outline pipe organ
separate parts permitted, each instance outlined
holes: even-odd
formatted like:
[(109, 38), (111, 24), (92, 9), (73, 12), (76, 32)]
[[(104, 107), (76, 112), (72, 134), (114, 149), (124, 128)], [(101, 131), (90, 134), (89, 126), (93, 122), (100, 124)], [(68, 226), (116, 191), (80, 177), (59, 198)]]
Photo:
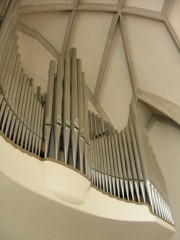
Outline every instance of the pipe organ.
[(45, 157), (52, 157), (56, 159), (61, 159), (65, 164), (69, 164), (83, 172), (87, 172), (87, 164), (89, 144), (88, 143), (88, 119), (87, 102), (84, 73), (82, 71), (81, 60), (76, 58), (76, 49), (72, 48), (70, 51), (60, 54), (57, 63), (57, 73), (56, 70), (56, 62), (51, 60), (50, 66), (46, 105), (45, 110), (45, 126), (44, 130), (45, 148)]
[(0, 35), (0, 128), (3, 133), (16, 144), (22, 148), (43, 158), (53, 158), (73, 167), (88, 177), (94, 186), (109, 194), (128, 201), (134, 201), (140, 203), (147, 203), (150, 207), (153, 213), (170, 223), (174, 224), (167, 194), (166, 185), (159, 166), (147, 137), (140, 125), (135, 107), (131, 104), (129, 121), (126, 127), (122, 130), (118, 131), (110, 124), (95, 114), (88, 111), (85, 81), (85, 75), (82, 69), (82, 65), (81, 60), (77, 58), (76, 48), (72, 48), (70, 51), (62, 52), (58, 57), (57, 62), (53, 60), (50, 63), (47, 93), (42, 95), (40, 86), (35, 93), (33, 86), (33, 79), (28, 78), (22, 66), (20, 54), (18, 52), (18, 48), (16, 32), (16, 18), (19, 1), (2, 0), (0, 4), (0, 14), (1, 18)]

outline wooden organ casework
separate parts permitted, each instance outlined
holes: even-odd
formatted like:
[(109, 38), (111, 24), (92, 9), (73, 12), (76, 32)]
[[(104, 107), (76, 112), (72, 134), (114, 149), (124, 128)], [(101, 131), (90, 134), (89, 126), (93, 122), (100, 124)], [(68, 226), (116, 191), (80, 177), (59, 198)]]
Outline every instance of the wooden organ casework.
[(153, 213), (169, 223), (174, 224), (167, 194), (166, 185), (159, 166), (148, 139), (140, 123), (136, 109), (135, 104), (131, 104), (128, 124), (123, 130), (118, 131), (110, 124), (97, 115), (88, 110), (85, 82), (85, 75), (82, 70), (82, 65), (81, 60), (77, 58), (76, 48), (73, 48), (68, 51), (59, 54), (57, 61), (50, 61), (48, 85), (47, 94), (41, 94), (40, 86), (34, 93), (33, 84), (33, 79), (29, 79), (26, 75), (21, 62), (21, 57), (18, 52), (18, 48), (16, 30), (16, 20), (19, 1), (5, 0), (0, 2), (0, 17), (1, 21), (0, 30), (0, 126), (1, 132), (15, 144), (28, 151), (42, 158), (52, 158), (71, 166), (86, 176), (91, 181), (92, 185), (112, 196), (129, 201), (148, 204)]

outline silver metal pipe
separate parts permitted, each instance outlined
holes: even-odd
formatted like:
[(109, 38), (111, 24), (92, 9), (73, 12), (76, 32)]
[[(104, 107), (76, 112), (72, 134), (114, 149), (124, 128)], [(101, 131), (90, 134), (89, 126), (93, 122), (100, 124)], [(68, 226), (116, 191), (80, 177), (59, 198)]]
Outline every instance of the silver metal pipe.
[(80, 170), (83, 171), (84, 167), (84, 157), (83, 159), (84, 154), (84, 150), (85, 138), (84, 140), (85, 134), (84, 128), (83, 113), (83, 102), (82, 85), (82, 76), (83, 78), (82, 71), (82, 67), (81, 60), (79, 59), (77, 59), (77, 79), (78, 97), (78, 105), (79, 123), (79, 138), (78, 143), (79, 141), (78, 148), (79, 156)]
[(89, 127), (90, 144), (90, 178), (92, 182), (93, 185), (95, 185), (95, 176), (94, 172), (95, 174), (94, 170), (95, 166), (94, 153), (94, 146), (93, 135), (92, 120), (92, 115), (90, 111), (88, 111)]
[(95, 182), (97, 187), (101, 186), (100, 185), (99, 167), (99, 160), (98, 156), (99, 158), (97, 147), (96, 135), (95, 126), (96, 124), (95, 119), (95, 115), (93, 112), (91, 115), (92, 126), (91, 130), (92, 128), (92, 138), (94, 150), (94, 166)]
[[(20, 120), (21, 120), (19, 125), (18, 132), (17, 143), (19, 144), (21, 137), (22, 133), (24, 135), (25, 126), (24, 125), (24, 120), (25, 114), (26, 104), (28, 96), (28, 93), (30, 80), (28, 77), (25, 84), (24, 95), (24, 97), (22, 101), (23, 101), (22, 106), (22, 107), (20, 115)], [(21, 142), (21, 147), (22, 145), (22, 140)]]
[[(72, 48), (70, 52), (71, 58), (71, 145), (72, 157), (73, 167), (76, 168), (77, 162), (77, 154), (78, 142), (82, 145), (81, 141), (79, 139), (79, 131), (78, 129), (79, 125), (78, 106), (77, 86), (77, 68), (76, 49), (74, 48)], [(81, 149), (81, 154), (80, 152), (81, 159), (82, 157), (82, 146), (78, 149)], [(82, 161), (82, 159), (80, 160)]]
[[(10, 98), (9, 99), (9, 104), (11, 108), (11, 109), (8, 116), (8, 120), (7, 120), (5, 133), (7, 136), (7, 133), (9, 130), (11, 124), (13, 124), (14, 127), (14, 121), (13, 123), (12, 119), (14, 112), (14, 107), (15, 101), (17, 97), (18, 92), (17, 90), (19, 89), (17, 89), (20, 82), (21, 66), (21, 64), (19, 64), (19, 65), (16, 77), (14, 81), (15, 81), (15, 83), (13, 87), (12, 97)], [(14, 76), (15, 78), (15, 73)], [(9, 136), (10, 138), (10, 135)]]
[(101, 189), (103, 186), (103, 178), (102, 174), (103, 170), (102, 159), (100, 146), (99, 139), (100, 135), (99, 137), (99, 124), (98, 115), (94, 115), (94, 128), (95, 138), (96, 150), (97, 150), (96, 154), (98, 165), (98, 170), (97, 168), (99, 179), (99, 188)]
[(39, 149), (40, 139), (40, 134), (41, 128), (40, 130), (41, 122), (42, 113), (43, 109), (41, 103), (39, 103), (39, 111), (37, 124), (37, 128), (36, 132), (37, 138), (35, 150), (35, 152), (38, 156)]
[(123, 145), (122, 135), (121, 131), (118, 135), (119, 144), (120, 154), (121, 163), (124, 179), (124, 183), (126, 195), (126, 196), (129, 201), (129, 189), (128, 180), (128, 176), (126, 166), (125, 159), (125, 155)]
[(77, 128), (74, 126), (72, 126), (71, 129), (71, 141), (72, 155), (73, 167), (76, 168), (77, 166), (77, 158), (78, 142), (79, 132)]
[(7, 98), (7, 94), (9, 89), (10, 81), (14, 68), (15, 63), (17, 54), (17, 49), (18, 51), (17, 47), (13, 50), (13, 54), (10, 62), (9, 69), (8, 73), (7, 73), (6, 77), (3, 82), (2, 86), (3, 96), (1, 99), (0, 106), (0, 122), (2, 119), (2, 115), (3, 117), (4, 110), (6, 106), (6, 101), (5, 99)]
[(96, 140), (95, 129), (94, 124), (95, 126), (95, 115), (96, 114), (92, 113), (90, 115), (89, 113), (90, 119), (90, 129), (91, 139), (93, 140), (91, 140), (93, 148), (92, 147), (93, 151), (93, 161), (94, 161), (92, 165), (93, 173), (94, 185), (99, 186), (99, 175), (97, 169), (98, 171), (98, 166), (97, 151)]
[(17, 142), (18, 131), (20, 122), (21, 113), (24, 99), (25, 95), (25, 91), (27, 82), (27, 76), (25, 75), (23, 75), (22, 80), (22, 87), (19, 89), (20, 93), (19, 98), (19, 104), (18, 102), (16, 103), (15, 104), (14, 112), (16, 113), (17, 111), (17, 117), (15, 122), (15, 126), (13, 134), (13, 142)]
[(82, 172), (84, 172), (84, 166), (85, 168), (84, 163), (84, 152), (85, 148), (84, 150), (85, 146), (85, 140), (83, 136), (79, 133), (79, 137), (78, 142), (79, 150), (78, 148), (79, 152), (79, 156), (80, 170)]
[(58, 159), (58, 155), (59, 151), (60, 140), (62, 125), (62, 106), (63, 92), (63, 88), (64, 70), (64, 54), (62, 53), (58, 56), (57, 71), (57, 78), (56, 91), (55, 108), (55, 127), (54, 131), (55, 139), (55, 158)]
[[(47, 97), (46, 103), (45, 120), (45, 125), (49, 125), (47, 126), (45, 126), (45, 137), (44, 135), (45, 141), (45, 157), (49, 156), (48, 155), (49, 144), (51, 132), (52, 117), (53, 109), (52, 111), (53, 105), (53, 100), (54, 86), (55, 74), (56, 62), (53, 60), (50, 61), (49, 74), (48, 80)], [(36, 120), (37, 118), (38, 120), (38, 115), (36, 115), (37, 116)], [(37, 114), (39, 114), (39, 110), (38, 112)], [(35, 136), (34, 137), (35, 139)]]
[(44, 107), (42, 107), (41, 110), (41, 118), (40, 125), (39, 140), (39, 145), (38, 154), (40, 157), (42, 144), (43, 132), (43, 127), (44, 113)]
[(81, 60), (79, 59), (77, 59), (77, 71), (78, 77), (77, 81), (78, 85), (77, 84), (78, 88), (78, 105), (79, 121), (79, 128), (80, 132), (84, 138), (84, 128), (83, 113), (83, 101), (82, 86), (82, 67)]
[(29, 90), (30, 92), (30, 97), (29, 108), (27, 122), (27, 126), (25, 138), (25, 144), (24, 148), (27, 149), (28, 149), (28, 143), (30, 139), (30, 135), (31, 127), (32, 116), (34, 97), (34, 93), (31, 85)]
[[(9, 19), (14, 17), (16, 18), (12, 20), (12, 18), (8, 24), (3, 21), (3, 25), (2, 23), (1, 28), (0, 30), (1, 32), (0, 37), (0, 46), (1, 44), (0, 52), (0, 56), (2, 56), (2, 58), (5, 56), (5, 51), (6, 53), (5, 49), (7, 48), (5, 48), (7, 44), (7, 42), (10, 38), (12, 31), (14, 31), (15, 25), (17, 15), (17, 11), (16, 13), (12, 13), (10, 18)], [(1, 31), (3, 27), (7, 27), (7, 31)], [(1, 66), (1, 61), (2, 59), (0, 60), (0, 64)]]
[(133, 201), (134, 199), (134, 191), (133, 182), (132, 178), (133, 180), (131, 165), (130, 166), (130, 161), (128, 151), (127, 141), (125, 133), (125, 130), (121, 132), (122, 136), (123, 147), (124, 149), (125, 162), (127, 171), (129, 186), (130, 186), (130, 190)]
[(34, 133), (35, 137), (35, 147), (34, 152), (36, 155), (38, 151), (39, 137), (39, 131), (41, 116), (41, 109), (42, 107), (40, 102), (38, 101), (37, 100), (38, 105), (37, 106), (37, 116), (35, 126), (35, 133), (34, 131), (35, 135)]
[(2, 128), (3, 131), (4, 127), (9, 111), (10, 108), (9, 107), (7, 103), (8, 94), (9, 92), (9, 88), (11, 83), (12, 75), (13, 77), (14, 68), (16, 64), (17, 50), (19, 49), (15, 48), (12, 59), (11, 59), (9, 72), (6, 77), (5, 82), (4, 81), (2, 87), (4, 94), (4, 98), (5, 99), (1, 98), (3, 100), (0, 107), (0, 122), (2, 121), (2, 117), (3, 117)]
[(2, 23), (0, 31), (1, 31), (0, 38), (0, 42), (1, 48), (0, 55), (1, 55), (4, 48), (5, 43), (7, 39), (8, 39), (12, 29), (14, 26), (15, 25), (18, 12), (18, 8), (20, 3), (20, 0), (16, 0), (18, 1), (11, 1), (11, 2), (10, 6), (9, 6), (5, 16)]
[(65, 71), (64, 88), (64, 98), (63, 115), (63, 145), (64, 157), (64, 161), (67, 165), (68, 161), (69, 146), (70, 140), (70, 54), (71, 53), (67, 52), (65, 54)]
[(108, 139), (109, 135), (109, 124), (106, 122), (104, 122), (104, 130), (105, 134), (104, 138), (105, 148), (106, 161), (107, 165), (108, 183), (109, 192), (112, 196), (113, 192), (113, 181), (110, 162), (111, 161), (111, 157), (109, 149), (109, 143)]
[(103, 135), (102, 137), (103, 132), (102, 134), (100, 123), (101, 125), (100, 120), (100, 119), (97, 115), (96, 117), (97, 127), (97, 142), (99, 150), (99, 155), (100, 165), (100, 169), (102, 184), (102, 188), (105, 192), (106, 187), (105, 189), (105, 161), (104, 150), (102, 145)]
[(104, 173), (105, 189), (106, 192), (109, 192), (108, 176), (107, 158), (107, 157), (105, 149), (105, 132), (104, 123), (102, 119), (103, 118), (99, 118), (99, 123), (101, 136), (100, 140), (101, 138), (101, 142), (102, 156), (103, 163)]
[(24, 77), (24, 69), (22, 68), (21, 70), (19, 82), (17, 90), (17, 93), (14, 105), (14, 109), (13, 113), (14, 112), (11, 123), (9, 137), (11, 138), (16, 135), (15, 133), (16, 131), (14, 130), (15, 126), (15, 123), (18, 116), (18, 109), (20, 105), (20, 99), (21, 99), (23, 94), (25, 94), (22, 91), (23, 82), (25, 86), (25, 82), (23, 81)]
[[(135, 192), (138, 200), (140, 203), (140, 200), (139, 185), (138, 180), (137, 171), (135, 163), (135, 157), (133, 152), (132, 141), (130, 133), (130, 131), (129, 127), (126, 127), (125, 129), (125, 133), (127, 141), (127, 145), (129, 154), (129, 158), (132, 172), (133, 182), (133, 183), (135, 187)], [(133, 200), (135, 200), (134, 197)]]
[(13, 74), (16, 63), (16, 62), (18, 55), (18, 47), (16, 47), (11, 60), (8, 70), (8, 72), (7, 76), (4, 81), (4, 84), (2, 85), (5, 97), (7, 98), (8, 96), (9, 91), (11, 83), (11, 79), (13, 78)]
[[(18, 69), (20, 66), (20, 61), (19, 63), (20, 57), (20, 56), (18, 53), (15, 64), (14, 65), (13, 71), (9, 78), (9, 86), (7, 91), (7, 93), (5, 89), (5, 94), (6, 100), (8, 104), (6, 106), (4, 113), (4, 115), (2, 123), (2, 131), (4, 131), (5, 126), (10, 110), (12, 101), (11, 101), (15, 83), (17, 76)], [(11, 112), (10, 116), (11, 114), (10, 118), (11, 120), (12, 114)], [(8, 125), (7, 127), (9, 127)]]
[[(36, 100), (36, 108), (35, 119), (34, 126), (33, 135), (32, 148), (32, 152), (36, 154), (37, 150), (38, 142), (38, 123), (40, 112), (40, 106), (41, 108), (39, 101)], [(46, 125), (45, 126), (45, 132), (47, 130), (47, 126), (50, 128), (48, 128), (49, 132), (46, 132), (45, 133), (45, 143), (46, 141), (50, 141), (51, 127), (51, 125)], [(48, 143), (47, 145), (49, 148), (49, 142), (46, 143)], [(48, 139), (46, 139), (46, 137), (48, 137)], [(47, 133), (47, 135), (46, 134)]]
[(46, 106), (45, 117), (45, 124), (47, 124), (51, 125), (52, 123), (52, 112), (53, 100), (54, 84), (55, 74), (56, 62), (53, 60), (50, 61), (49, 75), (48, 79), (47, 96)]
[(135, 164), (135, 160), (133, 151), (131, 139), (129, 127), (126, 127), (125, 129), (125, 133), (127, 142), (127, 146), (130, 163), (131, 168), (132, 172), (132, 176), (134, 180), (138, 180), (136, 166)]
[(31, 151), (32, 142), (34, 131), (35, 114), (36, 110), (36, 104), (37, 100), (36, 95), (32, 92), (33, 94), (32, 98), (33, 98), (32, 102), (33, 100), (32, 107), (33, 105), (32, 110), (31, 116), (30, 120), (31, 118), (30, 123), (30, 127), (29, 125), (30, 130), (28, 142), (28, 146), (27, 147), (28, 151)]
[(6, 50), (4, 54), (1, 59), (2, 59), (0, 63), (0, 66), (2, 79), (0, 79), (0, 82), (3, 81), (5, 73), (6, 72), (9, 65), (10, 59), (11, 58), (13, 53), (13, 49), (15, 49), (17, 42), (18, 37), (17, 37), (15, 33), (16, 33), (16, 28), (12, 33), (10, 37), (9, 41), (7, 41), (6, 48)]
[(116, 177), (115, 174), (115, 169), (113, 159), (113, 153), (111, 141), (111, 126), (108, 122), (108, 137), (107, 135), (108, 145), (109, 156), (110, 166), (110, 173), (112, 181), (113, 193), (111, 194), (116, 195), (116, 185), (115, 180), (116, 182), (115, 177)]
[(117, 166), (119, 175), (119, 179), (121, 191), (121, 194), (123, 199), (125, 198), (124, 185), (124, 178), (122, 168), (122, 164), (120, 156), (120, 151), (118, 141), (118, 133), (119, 132), (115, 131), (114, 139), (115, 143), (115, 148), (117, 160)]
[(140, 158), (139, 151), (138, 147), (135, 133), (133, 124), (131, 121), (129, 124), (130, 131), (132, 142), (132, 144), (134, 155), (135, 160), (136, 164), (138, 179), (140, 180), (144, 180), (143, 171), (142, 172), (141, 162)]
[(57, 78), (56, 93), (55, 110), (55, 120), (58, 124), (62, 124), (62, 106), (63, 92), (63, 88), (64, 72), (64, 67), (65, 69), (64, 62), (64, 54), (62, 53), (58, 56), (57, 71)]
[(90, 170), (89, 157), (89, 144), (86, 143), (88, 142), (85, 142), (84, 155), (85, 170), (86, 177), (87, 175), (89, 178), (90, 174), (89, 175)]
[(82, 90), (83, 106), (83, 122), (84, 128), (85, 134), (84, 132), (85, 138), (88, 142), (88, 120), (87, 113), (88, 109), (87, 102), (87, 95), (86, 91), (85, 78), (85, 74), (83, 71), (82, 76)]
[[(81, 69), (79, 65), (79, 71), (77, 76), (77, 63), (76, 54), (76, 50), (77, 49), (73, 48), (71, 50), (71, 84), (71, 125), (74, 125), (77, 129), (79, 126), (78, 108), (78, 89), (79, 91), (78, 84), (78, 79), (81, 75)], [(82, 81), (81, 78), (80, 81)]]

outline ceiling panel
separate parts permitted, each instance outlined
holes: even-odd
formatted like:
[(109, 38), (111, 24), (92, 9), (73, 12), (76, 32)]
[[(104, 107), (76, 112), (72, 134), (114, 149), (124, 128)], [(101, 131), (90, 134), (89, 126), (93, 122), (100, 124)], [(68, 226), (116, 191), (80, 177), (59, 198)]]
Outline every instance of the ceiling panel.
[(61, 51), (61, 49), (63, 41), (67, 23), (69, 15), (68, 11), (56, 11), (52, 12), (39, 12), (24, 14), (20, 14), (18, 20), (22, 23), (33, 29), (34, 29), (42, 34), (58, 51)]
[(174, 0), (173, 2), (172, 0), (171, 7), (169, 13), (168, 18), (173, 27), (173, 28), (175, 31), (180, 41), (180, 1), (178, 0)]
[(132, 94), (132, 90), (129, 73), (127, 67), (125, 54), (123, 44), (119, 26), (117, 26), (114, 37), (111, 47), (106, 67), (99, 97), (99, 101), (104, 110), (113, 124), (115, 128), (119, 129), (123, 129), (127, 124), (128, 117), (129, 111), (129, 105), (131, 101)]
[(138, 86), (144, 90), (151, 92), (177, 104), (180, 104), (180, 96), (179, 92), (180, 86), (180, 54), (164, 24), (162, 22), (139, 17), (131, 16), (125, 16), (125, 22), (126, 30), (132, 58), (132, 63), (133, 63), (137, 80)]
[(100, 64), (106, 40), (110, 26), (112, 18), (112, 13), (92, 12), (86, 11), (84, 12), (77, 12), (75, 15), (68, 46), (68, 48), (73, 47), (77, 47), (77, 55), (82, 61), (82, 68), (85, 73), (86, 78), (86, 82), (93, 93), (96, 82), (98, 74)]
[(164, 0), (125, 0), (125, 1), (124, 5), (134, 7), (146, 9), (157, 11), (161, 11), (161, 10), (163, 6)]

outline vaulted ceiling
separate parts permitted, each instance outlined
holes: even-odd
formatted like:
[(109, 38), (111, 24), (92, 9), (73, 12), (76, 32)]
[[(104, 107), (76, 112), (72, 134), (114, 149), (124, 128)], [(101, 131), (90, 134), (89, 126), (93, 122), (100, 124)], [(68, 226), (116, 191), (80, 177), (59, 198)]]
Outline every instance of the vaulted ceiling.
[[(30, 0), (22, 0), (20, 9), (19, 22), (36, 31), (35, 33), (25, 30), (21, 24), (20, 28), (27, 32), (42, 44), (47, 40), (49, 43), (45, 46), (55, 54), (71, 47), (77, 47), (78, 57), (82, 59), (83, 67), (86, 77), (86, 81), (88, 88), (88, 94), (91, 101), (90, 107), (99, 113), (103, 117), (110, 120), (116, 128), (121, 129), (126, 125), (128, 117), (129, 107), (133, 92), (138, 92), (139, 88), (142, 93), (148, 92), (169, 101), (177, 107), (180, 103), (180, 96), (177, 89), (180, 89), (180, 57), (179, 53), (180, 47), (180, 32), (179, 28), (180, 14), (180, 4), (179, 0), (153, 0), (149, 1), (145, 0), (89, 0), (69, 1), (55, 0), (57, 1), (43, 0), (36, 1)], [(36, 77), (44, 81), (42, 85), (46, 88), (47, 76), (47, 72), (49, 57), (46, 62), (41, 68), (41, 62), (35, 64), (36, 69), (28, 64), (27, 72), (35, 71)], [(32, 51), (33, 45), (31, 48), (31, 62), (38, 62), (37, 50)], [(40, 66), (37, 71), (38, 64)]]

